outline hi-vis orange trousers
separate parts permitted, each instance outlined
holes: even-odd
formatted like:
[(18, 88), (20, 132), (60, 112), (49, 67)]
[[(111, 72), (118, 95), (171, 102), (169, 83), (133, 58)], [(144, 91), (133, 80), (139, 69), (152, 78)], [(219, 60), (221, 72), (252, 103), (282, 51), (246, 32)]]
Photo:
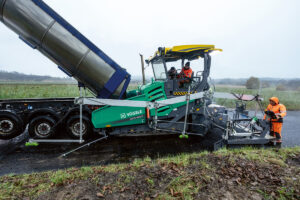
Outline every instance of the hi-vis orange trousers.
[(281, 132), (283, 123), (281, 122), (282, 123), (274, 122), (270, 122), (272, 123), (271, 126), (270, 135), (274, 137), (276, 137), (277, 141), (275, 142), (279, 143), (283, 142), (281, 140), (282, 136), (281, 138)]

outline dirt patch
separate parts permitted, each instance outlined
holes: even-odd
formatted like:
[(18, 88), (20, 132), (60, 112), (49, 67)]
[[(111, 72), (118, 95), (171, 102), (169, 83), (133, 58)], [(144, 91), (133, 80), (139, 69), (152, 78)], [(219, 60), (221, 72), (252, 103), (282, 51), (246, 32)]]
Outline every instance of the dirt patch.
[(276, 194), (277, 189), (284, 184), (284, 170), (279, 166), (275, 164), (254, 162), (244, 159), (238, 157), (233, 158), (230, 156), (223, 157), (219, 156), (210, 158), (210, 163), (214, 163), (216, 175), (211, 179), (214, 180), (210, 182), (206, 193), (211, 194), (206, 197), (210, 198), (241, 199), (262, 199), (265, 197), (263, 195), (277, 196), (280, 194)]
[(287, 159), (287, 163), (288, 165), (300, 167), (300, 155), (296, 155), (298, 156), (291, 157)]
[(49, 192), (45, 194), (40, 196), (38, 199), (49, 200), (54, 200), (52, 199), (60, 200), (64, 200), (83, 199), (81, 200), (97, 199), (97, 197), (95, 193), (96, 190), (97, 192), (97, 186), (94, 184), (88, 181), (81, 181), (81, 182), (69, 184), (64, 186), (60, 186)]

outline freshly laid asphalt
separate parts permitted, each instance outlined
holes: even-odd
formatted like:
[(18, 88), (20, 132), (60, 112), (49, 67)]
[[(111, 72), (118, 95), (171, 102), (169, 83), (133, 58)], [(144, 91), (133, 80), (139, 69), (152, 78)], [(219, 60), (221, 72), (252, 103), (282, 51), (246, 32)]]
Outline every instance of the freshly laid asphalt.
[(283, 147), (289, 147), (300, 146), (300, 111), (288, 111), (288, 115), (284, 118), (284, 122), (282, 131), (283, 143)]

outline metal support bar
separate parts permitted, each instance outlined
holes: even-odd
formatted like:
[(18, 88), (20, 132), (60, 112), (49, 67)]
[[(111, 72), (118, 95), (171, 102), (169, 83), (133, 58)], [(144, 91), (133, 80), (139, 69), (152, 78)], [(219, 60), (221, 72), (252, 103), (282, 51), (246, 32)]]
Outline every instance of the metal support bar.
[(144, 55), (140, 54), (141, 60), (142, 73), (143, 85), (147, 84), (146, 83), (145, 74), (144, 59), (143, 56)]
[(235, 132), (237, 133), (233, 133), (232, 136), (237, 137), (249, 137), (254, 135), (255, 134), (260, 134), (260, 132)]
[(154, 124), (154, 129), (156, 133), (158, 121), (158, 115), (157, 117), (158, 112), (157, 108), (158, 110), (158, 105), (155, 101), (154, 105), (155, 109)]
[[(29, 141), (27, 142), (32, 143), (36, 143), (34, 142), (41, 143), (81, 143), (80, 140), (72, 140), (56, 139), (29, 139)], [(82, 140), (83, 142), (85, 141), (83, 140)]]
[(226, 131), (224, 139), (227, 141), (229, 137), (229, 128), (231, 123), (229, 122), (231, 121), (227, 121), (226, 124)]
[(91, 142), (85, 144), (81, 146), (79, 146), (79, 147), (72, 150), (61, 155), (63, 157), (64, 157), (74, 152), (87, 146), (91, 146), (90, 145), (100, 141), (108, 138), (108, 136), (104, 136), (104, 137), (99, 138)]
[(186, 134), (187, 120), (189, 106), (190, 96), (190, 87), (189, 85), (188, 92), (186, 95), (186, 111), (185, 116), (184, 127), (182, 133), (182, 135), (185, 135)]
[[(82, 102), (83, 105), (108, 105), (112, 106), (131, 107), (142, 107), (146, 108), (147, 107), (150, 109), (154, 108), (154, 104), (156, 103), (158, 108), (169, 105), (172, 105), (178, 103), (185, 102), (187, 97), (183, 96), (179, 96), (181, 97), (176, 97), (169, 99), (152, 102), (146, 101), (142, 101), (124, 100), (108, 99), (88, 98), (76, 98), (74, 101), (75, 104), (79, 104)], [(195, 93), (190, 95), (190, 100), (198, 99), (203, 98), (204, 94), (203, 92), (198, 92), (200, 93)]]
[[(81, 101), (79, 107), (80, 105), (80, 143), (84, 142), (83, 141), (82, 137), (83, 133), (82, 117), (82, 107), (83, 105)], [(79, 87), (80, 93), (80, 97), (82, 97), (82, 87), (81, 86)]]

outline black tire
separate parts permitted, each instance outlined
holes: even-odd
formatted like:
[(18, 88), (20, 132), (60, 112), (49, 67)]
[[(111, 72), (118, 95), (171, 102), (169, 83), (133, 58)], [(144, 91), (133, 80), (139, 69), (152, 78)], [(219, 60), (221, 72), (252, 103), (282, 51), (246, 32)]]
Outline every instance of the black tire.
[(14, 138), (18, 136), (23, 133), (24, 129), (23, 126), (23, 122), (21, 118), (16, 115), (12, 113), (8, 113), (0, 113), (0, 139), (7, 140)]
[(31, 121), (29, 124), (28, 130), (30, 137), (37, 139), (47, 139), (52, 138), (55, 134), (55, 129), (53, 129), (53, 127), (56, 123), (56, 122), (52, 117), (48, 116), (40, 116), (31, 120)]
[[(77, 115), (70, 117), (67, 121), (66, 125), (66, 129), (68, 134), (71, 138), (78, 139), (80, 138), (80, 116), (78, 115)], [(88, 138), (91, 134), (93, 131), (93, 129), (90, 121), (88, 117), (84, 116), (82, 117), (83, 127), (83, 135), (82, 135), (84, 139)]]

